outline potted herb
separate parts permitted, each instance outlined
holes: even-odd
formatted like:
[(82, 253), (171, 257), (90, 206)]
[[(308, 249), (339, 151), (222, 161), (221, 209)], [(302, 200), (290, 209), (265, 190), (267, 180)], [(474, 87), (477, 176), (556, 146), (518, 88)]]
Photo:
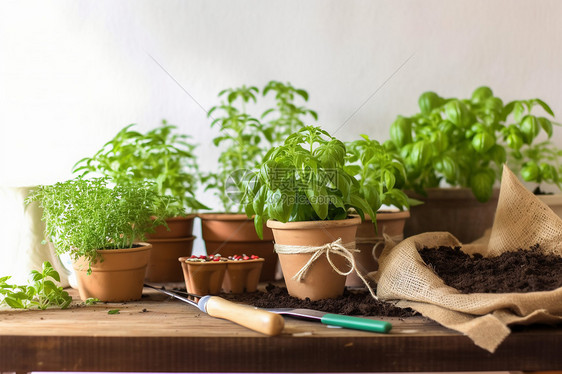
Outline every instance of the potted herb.
[(270, 94), (274, 95), (275, 101), (275, 106), (267, 109), (261, 115), (262, 120), (266, 125), (266, 134), (271, 144), (276, 146), (282, 144), (288, 136), (304, 127), (307, 120), (318, 121), (318, 116), (316, 112), (303, 106), (298, 104), (299, 101), (307, 102), (309, 98), (308, 92), (303, 89), (293, 87), (289, 82), (285, 83), (272, 80), (266, 85), (262, 91), (264, 97)]
[[(414, 192), (410, 194), (426, 203), (411, 209), (412, 217), (406, 224), (406, 234), (430, 231), (450, 231), (463, 242), (469, 242), (481, 236), (486, 228), (492, 226), (497, 200), (498, 191), (495, 186), (501, 175), (502, 163), (525, 162), (526, 149), (532, 149), (539, 134), (543, 131), (548, 137), (552, 136), (552, 122), (549, 118), (532, 113), (535, 107), (541, 107), (548, 115), (553, 116), (552, 110), (541, 99), (517, 100), (506, 104), (487, 87), (478, 87), (469, 99), (444, 98), (433, 92), (424, 92), (419, 99), (420, 112), (410, 117), (399, 116), (391, 126), (388, 146), (396, 151), (404, 160), (407, 174), (407, 183), (405, 187)], [(453, 188), (442, 188), (443, 183)]]
[(270, 81), (263, 90), (263, 96), (273, 92), (275, 96), (275, 106), (264, 111), (261, 117), (263, 121), (250, 114), (249, 106), (258, 102), (260, 90), (254, 86), (244, 86), (226, 89), (220, 92), (221, 104), (210, 109), (209, 115), (213, 120), (210, 126), (219, 128), (219, 134), (212, 142), (221, 149), (217, 171), (206, 175), (203, 179), (207, 190), (214, 190), (222, 205), (223, 212), (199, 214), (202, 224), (202, 233), (208, 253), (230, 256), (238, 253), (251, 252), (265, 258), (261, 280), (274, 280), (276, 271), (277, 257), (273, 250), (273, 234), (269, 228), (263, 227), (263, 241), (257, 236), (253, 227), (253, 221), (245, 215), (241, 203), (241, 184), (249, 177), (249, 172), (257, 166), (267, 150), (303, 125), (304, 116), (316, 117), (316, 113), (296, 104), (297, 97), (308, 101), (308, 94), (305, 90), (296, 88), (289, 83)]
[[(359, 181), (359, 193), (367, 202), (373, 211), (377, 213), (374, 225), (372, 219), (369, 215), (365, 215), (365, 219), (357, 229), (356, 241), (358, 252), (354, 253), (358, 269), (364, 276), (378, 268), (376, 259), (382, 250), (386, 235), (396, 242), (401, 241), (404, 235), (404, 227), (406, 220), (410, 215), (408, 209), (412, 200), (401, 190), (407, 177), (402, 160), (395, 153), (388, 150), (376, 140), (371, 139), (366, 135), (362, 135), (360, 139), (346, 144), (347, 151), (346, 162), (344, 169)], [(362, 286), (363, 282), (356, 274), (352, 273), (348, 277), (346, 286)]]
[(117, 183), (125, 183), (129, 181), (151, 181), (155, 183), (158, 194), (174, 197), (165, 209), (166, 221), (156, 228), (155, 232), (147, 236), (148, 241), (153, 245), (153, 249), (147, 272), (147, 280), (154, 282), (174, 282), (181, 281), (183, 276), (181, 270), (177, 265), (177, 257), (191, 255), (194, 237), (192, 231), (196, 210), (209, 209), (195, 198), (195, 193), (199, 180), (199, 174), (196, 156), (193, 152), (195, 148), (188, 135), (175, 133), (176, 126), (168, 124), (164, 119), (161, 125), (145, 133), (133, 130), (134, 123), (123, 128), (92, 157), (83, 158), (74, 166), (74, 172), (83, 176), (93, 173), (108, 177)]
[[(57, 254), (69, 253), (76, 273), (81, 299), (85, 300), (92, 297), (104, 301), (122, 301), (137, 300), (141, 298), (146, 268), (150, 254), (151, 244), (142, 242), (145, 234), (149, 232), (165, 218), (164, 210), (169, 198), (160, 196), (152, 183), (132, 181), (112, 186), (107, 178), (97, 178), (89, 180), (78, 178), (52, 185), (40, 186), (32, 191), (26, 202), (38, 201), (43, 211), (43, 219), (46, 224), (46, 235), (53, 243)], [(159, 217), (154, 221), (153, 216)]]
[(294, 296), (313, 300), (336, 297), (342, 294), (347, 274), (355, 269), (353, 256), (356, 228), (362, 219), (349, 216), (348, 210), (352, 208), (363, 218), (365, 212), (375, 218), (375, 213), (367, 202), (360, 194), (358, 181), (344, 169), (346, 150), (344, 143), (332, 137), (325, 131), (317, 127), (307, 126), (287, 138), (283, 145), (273, 148), (266, 154), (259, 170), (247, 183), (245, 193), (245, 207), (248, 218), (253, 216), (257, 235), (262, 236), (263, 223), (272, 228), (281, 265), (289, 293)]
[(202, 234), (208, 254), (228, 256), (238, 253), (251, 251), (266, 259), (262, 276), (262, 280), (274, 280), (277, 260), (273, 252), (272, 233), (266, 230), (265, 240), (260, 240), (254, 231), (252, 221), (245, 216), (240, 205), (240, 195), (239, 184), (254, 167), (263, 154), (263, 149), (261, 145), (269, 135), (260, 121), (246, 112), (249, 102), (257, 103), (258, 87), (243, 87), (226, 89), (220, 92), (221, 104), (210, 109), (208, 114), (213, 120), (210, 126), (219, 128), (219, 135), (213, 139), (214, 146), (222, 148), (218, 160), (217, 171), (209, 173), (202, 178), (207, 190), (213, 190), (221, 202), (223, 211), (219, 213), (210, 213), (200, 214), (202, 229)]

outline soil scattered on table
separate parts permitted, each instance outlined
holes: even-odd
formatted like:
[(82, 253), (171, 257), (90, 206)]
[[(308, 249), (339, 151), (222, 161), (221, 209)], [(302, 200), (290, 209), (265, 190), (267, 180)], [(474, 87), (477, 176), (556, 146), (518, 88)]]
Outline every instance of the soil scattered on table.
[(480, 254), (469, 255), (461, 251), (460, 247), (452, 247), (424, 248), (418, 252), (426, 264), (433, 269), (438, 276), (448, 285), (464, 293), (498, 293), (547, 291), (562, 287), (562, 257), (541, 252), (538, 244), (527, 250), (519, 249), (515, 251), (506, 252), (496, 257), (485, 258)]
[(400, 317), (409, 317), (417, 314), (409, 308), (404, 309), (399, 308), (390, 303), (375, 300), (367, 290), (350, 290), (346, 289), (341, 297), (332, 299), (325, 299), (316, 301), (312, 301), (308, 298), (304, 300), (293, 297), (289, 295), (286, 288), (270, 284), (266, 287), (265, 292), (259, 291), (251, 293), (235, 294), (221, 294), (221, 296), (229, 300), (247, 304), (262, 308), (302, 308), (313, 309), (330, 313), (349, 315)]

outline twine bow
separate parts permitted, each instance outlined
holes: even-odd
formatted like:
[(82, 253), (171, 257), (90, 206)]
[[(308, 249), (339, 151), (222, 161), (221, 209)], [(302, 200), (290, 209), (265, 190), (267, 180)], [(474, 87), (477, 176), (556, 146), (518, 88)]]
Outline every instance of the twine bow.
[[(370, 286), (364, 277), (358, 272), (353, 252), (359, 252), (355, 247), (356, 243), (354, 242), (343, 244), (341, 238), (339, 238), (333, 242), (320, 246), (298, 246), (275, 244), (274, 247), (275, 251), (279, 254), (298, 254), (313, 253), (308, 262), (291, 278), (299, 282), (302, 282), (313, 263), (324, 254), (325, 254), (329, 263), (335, 272), (345, 277), (355, 271), (361, 280), (362, 280), (369, 290), (373, 298), (378, 299)], [(340, 270), (333, 262), (330, 256), (332, 254), (343, 256), (351, 265), (350, 271), (345, 272)]]

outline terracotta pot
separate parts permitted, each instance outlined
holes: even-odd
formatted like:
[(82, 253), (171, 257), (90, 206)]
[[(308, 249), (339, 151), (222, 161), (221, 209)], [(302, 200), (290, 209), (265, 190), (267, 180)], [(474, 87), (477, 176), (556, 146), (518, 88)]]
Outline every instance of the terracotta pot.
[(81, 299), (95, 298), (105, 302), (121, 302), (141, 299), (144, 279), (152, 245), (148, 243), (135, 243), (141, 246), (128, 249), (98, 250), (103, 260), (91, 265), (91, 275), (87, 274), (88, 266), (88, 262), (83, 258), (73, 262), (73, 267), (76, 273), (79, 291)]
[(552, 209), (558, 216), (562, 218), (562, 194), (554, 194), (552, 195), (537, 195), (537, 197)]
[(227, 262), (198, 262), (186, 261), (189, 257), (181, 257), (178, 259), (181, 264), (186, 286), (187, 292), (201, 296), (212, 295), (220, 293), (227, 266)]
[(177, 262), (179, 257), (190, 256), (192, 251), (194, 236), (183, 238), (150, 239), (150, 243), (153, 245), (146, 273), (146, 279), (150, 282), (162, 283), (167, 282), (181, 282), (183, 279), (183, 274), (181, 266)]
[(264, 258), (259, 259), (238, 261), (228, 261), (226, 273), (222, 286), (224, 292), (238, 293), (249, 292), (256, 292), (264, 262)]
[(495, 189), (492, 197), (488, 202), (480, 203), (473, 195), (469, 188), (431, 188), (426, 190), (429, 196), (425, 197), (409, 191), (408, 196), (421, 200), (424, 204), (416, 206), (410, 208), (411, 216), (407, 221), (405, 227), (405, 237), (427, 232), (444, 231), (451, 233), (463, 243), (469, 243), (484, 235), (485, 230), (492, 227), (499, 195), (499, 189)]
[[(393, 212), (378, 212), (376, 216), (377, 228), (376, 232), (371, 217), (365, 214), (365, 220), (357, 227), (356, 240), (356, 244), (358, 252), (353, 253), (356, 262), (357, 270), (364, 278), (369, 273), (378, 269), (378, 264), (377, 259), (380, 255), (384, 246), (384, 234), (388, 235), (395, 241), (401, 241), (404, 236), (404, 228), (406, 221), (410, 216), (409, 211), (397, 211)], [(363, 287), (364, 283), (355, 272), (348, 275), (346, 282), (346, 286), (353, 287)], [(373, 255), (373, 250), (376, 244), (375, 252)]]
[[(345, 287), (346, 276), (336, 273), (328, 261), (325, 254), (321, 255), (313, 264), (300, 282), (292, 278), (311, 258), (312, 254), (279, 254), (279, 258), (285, 279), (286, 286), (290, 295), (303, 299), (308, 298), (315, 300), (338, 297), (342, 295)], [(321, 246), (335, 241), (340, 237), (343, 244), (355, 241), (357, 227), (361, 221), (357, 216), (343, 220), (293, 222), (283, 223), (272, 220), (267, 221), (267, 226), (272, 228), (276, 244), (296, 246)], [(341, 272), (346, 272), (350, 269), (348, 261), (344, 257), (337, 255), (329, 257)]]
[(249, 219), (246, 215), (242, 214), (207, 213), (199, 215), (202, 227), (202, 236), (206, 246), (207, 254), (220, 254), (226, 257), (238, 254), (256, 255), (265, 259), (260, 279), (260, 281), (270, 281), (275, 280), (275, 276), (278, 259), (278, 257), (273, 248), (273, 235), (271, 230), (264, 225), (263, 236), (263, 240), (260, 240), (255, 231), (254, 223), (253, 219)]
[[(195, 214), (192, 214), (184, 216), (173, 217), (166, 219), (169, 230), (163, 225), (155, 227), (155, 232), (147, 235), (147, 240), (154, 239), (181, 238), (185, 238), (193, 236), (192, 235)], [(173, 260), (177, 262), (177, 258)]]

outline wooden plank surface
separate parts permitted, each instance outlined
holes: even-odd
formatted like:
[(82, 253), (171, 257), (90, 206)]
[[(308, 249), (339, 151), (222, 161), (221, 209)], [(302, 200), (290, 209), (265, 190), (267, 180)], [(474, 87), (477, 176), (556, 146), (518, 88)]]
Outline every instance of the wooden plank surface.
[[(210, 317), (191, 306), (147, 290), (146, 294), (140, 302), (103, 304), (83, 307), (77, 306), (67, 310), (27, 311), (0, 311), (0, 371), (116, 371), (251, 372), (353, 372), (398, 371), (552, 370), (562, 369), (562, 327), (536, 327), (520, 329), (511, 335), (493, 355), (477, 347), (467, 338), (421, 317), (413, 317), (405, 319), (385, 318), (393, 323), (391, 334), (380, 334), (343, 329), (329, 328), (318, 323), (286, 318), (286, 328), (279, 337), (267, 337), (227, 321)], [(121, 313), (112, 315), (106, 312), (118, 308)]]

